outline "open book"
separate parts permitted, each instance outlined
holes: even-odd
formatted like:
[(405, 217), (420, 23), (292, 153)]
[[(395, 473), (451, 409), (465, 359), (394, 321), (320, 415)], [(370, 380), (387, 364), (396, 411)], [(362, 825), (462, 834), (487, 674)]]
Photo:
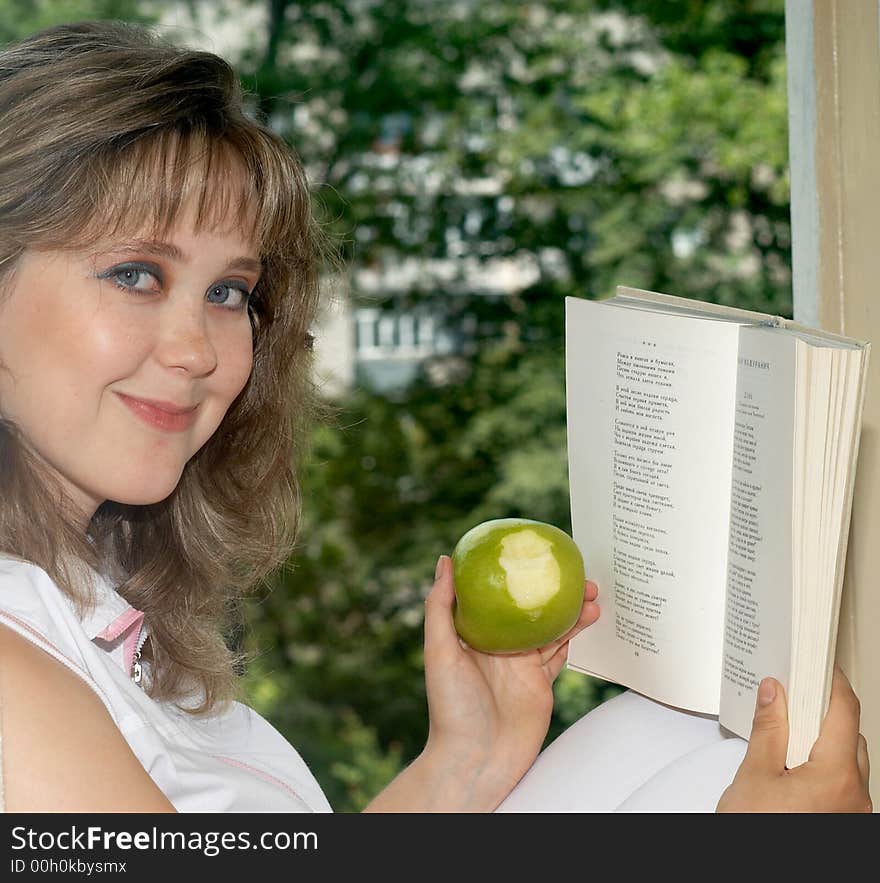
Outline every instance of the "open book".
[(829, 697), (870, 345), (773, 316), (622, 287), (615, 297), (601, 301), (566, 299), (566, 367), (569, 473), (573, 536), (584, 557), (587, 573), (600, 587), (602, 618), (570, 642), (568, 667), (626, 686), (662, 703), (718, 717), (722, 726), (748, 739), (759, 681), (770, 674), (785, 686), (791, 723), (787, 766), (805, 762), (817, 736)]

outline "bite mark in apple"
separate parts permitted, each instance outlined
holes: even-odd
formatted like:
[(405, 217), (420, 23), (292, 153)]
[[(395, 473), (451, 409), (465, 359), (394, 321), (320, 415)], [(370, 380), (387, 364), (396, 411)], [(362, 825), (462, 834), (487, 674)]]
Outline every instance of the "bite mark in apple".
[(561, 582), (561, 575), (559, 565), (552, 551), (552, 544), (532, 530), (525, 529), (504, 537), (501, 543), (501, 554), (497, 560), (507, 575), (506, 589), (520, 609), (529, 610), (541, 607), (558, 593)]

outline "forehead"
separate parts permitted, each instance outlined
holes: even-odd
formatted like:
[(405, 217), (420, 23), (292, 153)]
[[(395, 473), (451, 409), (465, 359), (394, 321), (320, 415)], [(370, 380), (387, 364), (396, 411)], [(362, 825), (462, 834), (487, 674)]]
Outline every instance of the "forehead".
[(169, 227), (158, 230), (148, 227), (133, 226), (118, 230), (111, 234), (98, 232), (81, 250), (95, 256), (108, 252), (140, 252), (176, 262), (190, 262), (198, 259), (204, 254), (219, 250), (234, 254), (237, 264), (243, 269), (259, 272), (261, 268), (260, 255), (250, 231), (227, 225), (195, 225), (193, 218), (193, 208), (185, 206), (180, 215)]
[(89, 250), (79, 254), (79, 258), (95, 269), (106, 260), (145, 259), (167, 260), (173, 265), (190, 265), (197, 268), (203, 267), (207, 272), (219, 272), (218, 267), (222, 265), (224, 272), (244, 273), (259, 279), (264, 271), (263, 262), (248, 242), (235, 232), (229, 235), (177, 231), (173, 233), (171, 240), (153, 240), (140, 237), (122, 237), (98, 243)]
[(131, 146), (103, 168), (94, 169), (92, 177), (102, 185), (89, 213), (69, 244), (74, 248), (112, 239), (137, 238), (155, 241), (170, 241), (176, 236), (206, 232), (217, 236), (236, 237), (248, 243), (252, 250), (260, 251), (256, 233), (259, 225), (255, 184), (244, 163), (231, 147), (221, 142), (164, 137)]

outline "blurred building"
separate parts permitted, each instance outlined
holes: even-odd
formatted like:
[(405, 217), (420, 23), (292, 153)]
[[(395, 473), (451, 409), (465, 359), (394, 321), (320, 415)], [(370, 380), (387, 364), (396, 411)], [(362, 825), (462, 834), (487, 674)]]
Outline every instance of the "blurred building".
[[(319, 381), (328, 395), (336, 397), (356, 384), (387, 393), (408, 383), (427, 358), (452, 357), (479, 331), (465, 320), (459, 328), (450, 328), (428, 297), (417, 307), (402, 306), (414, 291), (495, 295), (510, 295), (533, 283), (539, 276), (539, 260), (545, 273), (555, 257), (551, 254), (536, 255), (524, 252), (516, 256), (476, 256), (467, 250), (457, 229), (449, 229), (444, 259), (391, 256), (384, 266), (352, 266), (343, 284), (328, 287), (325, 303), (314, 331), (316, 364)], [(159, 28), (177, 43), (215, 52), (236, 65), (247, 50), (260, 45), (269, 29), (268, 4), (251, 4), (236, 0), (182, 2), (157, 4)], [(362, 158), (363, 186), (370, 186), (371, 175), (400, 175), (418, 183), (428, 197), (434, 197), (447, 185), (460, 197), (491, 197), (508, 203), (497, 180), (468, 178), (447, 183), (420, 158), (403, 155), (400, 147), (412, 124), (409, 113), (390, 114), (380, 121), (380, 131), (369, 152)], [(553, 160), (579, 178), (589, 177), (594, 170), (577, 165), (584, 157), (557, 156)], [(305, 102), (294, 110), (297, 125), (307, 133), (319, 125)], [(321, 169), (307, 169), (312, 180), (320, 180)], [(355, 231), (356, 237), (368, 241), (369, 229)], [(475, 210), (465, 224), (480, 224)], [(472, 68), (467, 76), (479, 79), (479, 69)], [(401, 236), (406, 236), (406, 225), (401, 218)], [(308, 46), (299, 45), (296, 50), (308, 53)], [(467, 88), (478, 88), (481, 83), (474, 81)]]

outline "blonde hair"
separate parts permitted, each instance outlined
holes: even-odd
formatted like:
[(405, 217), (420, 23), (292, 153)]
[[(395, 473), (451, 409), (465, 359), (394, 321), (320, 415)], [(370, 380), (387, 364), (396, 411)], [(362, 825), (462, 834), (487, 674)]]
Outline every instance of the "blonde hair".
[(254, 366), (247, 385), (212, 437), (187, 464), (177, 488), (167, 499), (153, 505), (133, 506), (106, 501), (96, 512), (85, 535), (77, 526), (62, 488), (11, 420), (0, 418), (0, 552), (39, 565), (83, 612), (94, 600), (81, 578), (81, 563), (112, 578), (122, 596), (147, 615), (152, 657), (149, 695), (203, 715), (237, 695), (237, 654), (227, 644), (242, 597), (278, 570), (292, 552), (301, 510), (297, 466), (317, 400), (311, 380), (310, 331), (318, 303), (320, 244), (304, 170), (281, 138), (246, 114), (238, 78), (229, 64), (215, 54), (176, 47), (142, 26), (116, 22), (86, 22), (49, 28), (0, 50), (0, 301), (25, 248), (73, 248), (97, 235), (109, 236), (149, 226), (157, 237), (170, 230), (187, 200), (197, 199), (197, 226), (233, 223), (248, 233), (259, 250), (264, 269), (249, 307), (254, 339)]

